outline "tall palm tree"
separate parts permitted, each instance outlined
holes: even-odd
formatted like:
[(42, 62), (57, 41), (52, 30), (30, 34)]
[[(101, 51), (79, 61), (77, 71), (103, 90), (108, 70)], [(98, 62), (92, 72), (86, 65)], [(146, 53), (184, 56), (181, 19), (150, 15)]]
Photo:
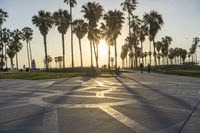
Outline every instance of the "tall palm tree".
[[(68, 3), (66, 4), (70, 6), (70, 10), (71, 22), (71, 49), (72, 63), (72, 69), (74, 66), (74, 61), (73, 48), (73, 24), (72, 26), (73, 20), (73, 19), (72, 15), (73, 17), (72, 12), (72, 8), (77, 4), (76, 0), (64, 0), (64, 3)], [(64, 63), (64, 60), (63, 61)]]
[(18, 71), (18, 53), (22, 48), (23, 46), (21, 42), (20, 41), (23, 37), (23, 36), (22, 32), (17, 29), (15, 30), (12, 32), (11, 31), (11, 36), (13, 40), (12, 44), (13, 42), (14, 51), (15, 49), (16, 63), (16, 68)]
[[(143, 54), (143, 43), (145, 40), (145, 36), (148, 35), (148, 28), (146, 24), (142, 22), (142, 23), (139, 27), (139, 31), (140, 29), (139, 33), (139, 37), (141, 44), (141, 50)], [(142, 62), (144, 65), (144, 60), (142, 55)]]
[(74, 20), (73, 24), (74, 30), (73, 32), (75, 33), (79, 41), (80, 56), (81, 63), (81, 67), (83, 67), (82, 51), (81, 43), (81, 39), (87, 34), (88, 30), (88, 24), (81, 19), (76, 19), (78, 20)]
[(86, 3), (86, 4), (82, 6), (82, 8), (81, 12), (85, 13), (84, 14), (84, 18), (87, 19), (88, 23), (88, 39), (90, 40), (90, 44), (91, 58), (91, 66), (93, 66), (93, 62), (92, 49), (92, 45), (94, 41), (94, 35), (93, 35), (95, 28), (96, 30), (97, 24), (101, 18), (103, 14), (103, 8), (99, 3), (93, 2), (90, 2)]
[(59, 9), (59, 10), (53, 13), (53, 17), (54, 23), (58, 28), (57, 28), (62, 37), (62, 44), (63, 60), (63, 68), (65, 68), (65, 47), (64, 36), (66, 33), (69, 27), (71, 21), (71, 17), (67, 10), (65, 10)]
[(111, 35), (113, 40), (115, 51), (115, 68), (117, 68), (117, 39), (120, 34), (121, 34), (122, 26), (123, 28), (124, 18), (125, 20), (124, 16), (123, 12), (122, 12), (119, 10), (113, 10), (115, 11), (110, 10), (109, 12), (108, 10), (108, 13), (104, 15), (103, 19), (106, 21), (106, 24), (109, 28), (111, 32)]
[[(154, 53), (155, 53), (155, 39), (156, 35), (161, 28), (164, 23), (163, 18), (162, 20), (162, 15), (157, 12), (158, 11), (152, 10), (149, 14), (147, 13), (144, 14), (143, 19), (145, 22), (149, 27), (149, 33), (150, 47), (151, 45), (151, 41), (153, 41)], [(154, 55), (155, 66), (157, 66), (157, 63), (156, 56)], [(151, 53), (151, 48), (150, 51)]]
[(8, 18), (8, 13), (4, 11), (1, 9), (0, 10), (0, 30), (2, 30), (2, 25), (6, 20), (7, 16)]
[[(31, 51), (30, 42), (32, 39), (33, 34), (33, 30), (29, 27), (24, 27), (22, 30), (23, 35), (22, 38), (25, 42), (26, 40), (27, 46), (27, 51), (28, 63), (29, 69), (32, 65), (31, 66), (32, 62), (31, 64), (32, 60), (32, 55)], [(29, 59), (29, 55), (30, 53), (30, 57)]]
[[(173, 40), (172, 39), (170, 36), (164, 36), (166, 37), (162, 38), (162, 44), (163, 54), (166, 58), (168, 54), (169, 45), (170, 46)], [(168, 57), (167, 59), (167, 65), (168, 63)]]
[[(41, 9), (38, 13), (38, 15), (34, 15), (32, 18), (32, 21), (35, 26), (36, 24), (36, 27), (39, 27), (40, 33), (43, 35), (44, 41), (45, 57), (45, 62), (46, 60), (47, 62), (47, 44), (46, 39), (49, 29), (52, 28), (53, 22), (53, 20), (51, 16), (51, 13), (47, 11), (48, 12), (46, 12), (42, 10)], [(46, 69), (48, 69), (48, 63), (46, 62), (45, 65)]]
[(130, 24), (131, 16), (133, 16), (133, 11), (136, 10), (136, 7), (138, 3), (137, 0), (123, 0), (125, 1), (121, 3), (121, 4), (123, 11), (127, 11), (128, 13), (128, 17), (129, 31), (129, 35), (131, 35), (131, 31)]

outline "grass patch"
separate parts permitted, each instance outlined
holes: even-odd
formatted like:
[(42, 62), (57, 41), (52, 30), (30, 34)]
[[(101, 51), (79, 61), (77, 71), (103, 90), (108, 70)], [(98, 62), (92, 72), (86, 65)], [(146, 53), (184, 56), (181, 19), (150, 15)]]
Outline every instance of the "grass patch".
[(23, 72), (17, 71), (12, 71), (8, 72), (0, 73), (0, 79), (10, 78), (17, 79), (37, 80), (47, 79), (60, 78), (78, 77), (103, 77), (105, 78), (114, 77), (115, 75), (113, 71), (103, 70), (101, 70), (101, 74), (96, 76), (93, 76), (91, 73), (91, 69), (89, 68), (73, 68), (75, 69), (70, 68), (68, 69), (51, 69), (47, 71), (43, 70), (42, 70), (27, 72), (21, 71)]
[(0, 74), (0, 78), (2, 79), (3, 78), (8, 78), (23, 79), (34, 80), (47, 79), (58, 78), (62, 78), (75, 77), (82, 76), (82, 74), (80, 73), (61, 73), (47, 72), (43, 72), (39, 71), (41, 72), (24, 72), (8, 73), (4, 73)]
[(152, 68), (153, 72), (165, 74), (169, 74), (183, 76), (196, 77), (200, 78), (200, 67), (196, 66), (192, 67), (191, 65), (191, 67), (185, 66), (171, 65), (169, 66), (159, 66), (156, 68), (154, 67)]

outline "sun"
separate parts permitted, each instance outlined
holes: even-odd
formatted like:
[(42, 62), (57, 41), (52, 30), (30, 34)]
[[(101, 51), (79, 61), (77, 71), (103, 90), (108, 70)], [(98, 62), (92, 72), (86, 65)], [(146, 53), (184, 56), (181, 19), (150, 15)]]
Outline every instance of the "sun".
[(108, 47), (105, 40), (100, 40), (100, 42), (98, 46), (99, 54), (101, 56), (103, 56), (107, 54), (108, 48)]

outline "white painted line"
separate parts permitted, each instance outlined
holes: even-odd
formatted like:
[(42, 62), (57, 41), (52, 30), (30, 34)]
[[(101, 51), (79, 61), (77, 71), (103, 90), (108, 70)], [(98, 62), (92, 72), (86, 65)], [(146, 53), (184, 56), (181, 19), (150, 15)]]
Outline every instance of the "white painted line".
[(103, 82), (99, 81), (97, 81), (95, 82), (99, 85), (98, 86), (104, 87), (105, 86)]
[(54, 81), (50, 81), (48, 82), (42, 83), (38, 86), (43, 86), (40, 88), (45, 88), (50, 86), (56, 82)]
[(44, 116), (43, 123), (42, 133), (59, 133), (58, 125), (57, 110), (56, 108), (46, 108), (46, 112)]
[(165, 128), (155, 132), (156, 133), (178, 133), (181, 127), (184, 123), (184, 121), (182, 121), (178, 123), (169, 127)]
[(101, 106), (103, 107), (99, 107), (99, 108), (114, 118), (126, 126), (130, 128), (136, 132), (139, 133), (152, 133), (154, 132), (149, 129), (143, 126), (137, 122), (124, 115), (116, 110), (115, 110), (112, 108), (108, 106)]

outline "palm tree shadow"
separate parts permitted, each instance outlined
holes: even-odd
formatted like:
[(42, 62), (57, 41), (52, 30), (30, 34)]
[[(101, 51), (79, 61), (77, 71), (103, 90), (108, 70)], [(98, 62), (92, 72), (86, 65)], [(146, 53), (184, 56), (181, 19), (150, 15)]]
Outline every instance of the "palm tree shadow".
[(176, 97), (172, 96), (157, 89), (155, 89), (150, 86), (144, 84), (134, 79), (123, 74), (123, 78), (124, 77), (135, 82), (140, 85), (148, 89), (149, 89), (154, 92), (159, 94), (160, 95), (161, 95), (167, 98), (168, 99), (169, 99), (184, 107), (187, 107), (187, 109), (191, 110), (194, 108), (192, 107), (184, 101)]
[[(142, 110), (143, 111), (147, 113), (145, 114), (148, 114), (154, 117), (155, 118), (150, 121), (160, 122), (158, 123), (162, 122), (161, 124), (165, 126), (169, 124), (169, 123), (173, 125), (174, 124), (178, 122), (175, 121), (166, 114), (160, 109), (153, 106), (152, 103), (148, 102), (150, 101), (146, 99), (145, 96), (142, 95), (137, 92), (124, 83), (120, 78), (116, 78), (117, 81), (121, 83), (124, 88), (130, 93), (131, 93), (134, 99), (138, 100), (138, 102), (142, 103), (146, 103), (143, 105), (141, 103)], [(139, 83), (145, 87), (147, 87), (153, 90), (152, 88), (141, 83), (137, 81), (133, 80), (134, 81), (138, 83)], [(130, 78), (125, 76), (124, 76), (124, 78)], [(179, 100), (178, 100), (179, 102), (181, 101)], [(184, 101), (180, 102), (183, 103), (183, 102)], [(146, 106), (149, 105), (151, 106)]]
[[(65, 95), (72, 95), (76, 93), (76, 90), (80, 89), (81, 86), (77, 86), (79, 85), (72, 87), (69, 89), (67, 89), (68, 92), (63, 93), (63, 95), (56, 98), (54, 98), (56, 99), (50, 102), (55, 103), (62, 103), (64, 101), (70, 100), (68, 99), (71, 98)], [(87, 77), (84, 77), (80, 79), (84, 82), (90, 81), (88, 80), (92, 79), (89, 77), (85, 78)]]

